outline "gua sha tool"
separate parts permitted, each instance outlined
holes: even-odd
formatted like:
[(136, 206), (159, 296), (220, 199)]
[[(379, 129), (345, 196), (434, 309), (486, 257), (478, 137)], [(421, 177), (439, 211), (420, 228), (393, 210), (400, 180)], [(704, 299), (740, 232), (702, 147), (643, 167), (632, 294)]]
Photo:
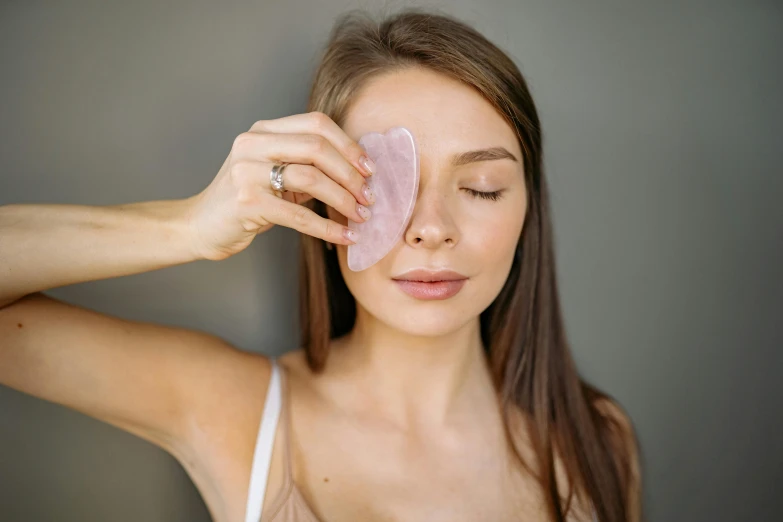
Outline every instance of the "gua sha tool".
[(419, 152), (412, 133), (404, 127), (394, 127), (387, 130), (384, 134), (373, 132), (363, 135), (358, 142), (376, 165), (376, 172), (365, 180), (375, 195), (375, 202), (370, 208), (372, 215), (368, 221), (361, 223), (348, 220), (348, 228), (357, 231), (360, 236), (358, 243), (349, 245), (347, 249), (347, 265), (353, 271), (361, 271), (367, 269), (388, 254), (402, 235), (410, 220), (418, 192), (419, 182)]

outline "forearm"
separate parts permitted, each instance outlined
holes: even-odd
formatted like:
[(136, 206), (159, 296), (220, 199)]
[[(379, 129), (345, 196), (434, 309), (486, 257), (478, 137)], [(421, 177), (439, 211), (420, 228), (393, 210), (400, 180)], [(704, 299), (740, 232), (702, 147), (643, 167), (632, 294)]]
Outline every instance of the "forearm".
[(48, 289), (72, 284), (145, 272), (196, 260), (187, 229), (187, 212), (188, 199), (141, 202), (109, 206), (95, 206), (60, 204), (16, 204), (0, 206), (0, 306), (23, 296)]

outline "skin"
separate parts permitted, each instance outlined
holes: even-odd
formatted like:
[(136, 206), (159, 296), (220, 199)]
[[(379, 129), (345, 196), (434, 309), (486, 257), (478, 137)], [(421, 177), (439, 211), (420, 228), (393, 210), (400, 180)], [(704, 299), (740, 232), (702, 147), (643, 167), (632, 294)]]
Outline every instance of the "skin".
[[(414, 132), (420, 152), (420, 189), (410, 224), (393, 250), (376, 265), (357, 273), (346, 268), (347, 245), (335, 245), (343, 276), (357, 301), (356, 329), (333, 342), (324, 374), (312, 375), (300, 348), (279, 357), (288, 377), (292, 434), (293, 479), (307, 503), (322, 521), (360, 520), (453, 521), (541, 519), (542, 498), (533, 478), (521, 471), (508, 446), (479, 335), (479, 315), (496, 298), (508, 275), (527, 209), (522, 163), (506, 158), (451, 167), (451, 155), (486, 147), (503, 147), (520, 160), (521, 151), (514, 132), (492, 106), (468, 86), (430, 71), (412, 68), (374, 78), (355, 99), (343, 129), (356, 142), (365, 133), (402, 125)], [(271, 374), (270, 360), (264, 355), (240, 350), (221, 338), (205, 332), (117, 318), (59, 301), (38, 292), (0, 310), (0, 327), (10, 344), (3, 353), (3, 383), (26, 393), (84, 412), (155, 444), (175, 457), (192, 479), (216, 522), (244, 521), (255, 444)], [(402, 292), (390, 278), (422, 266), (451, 268), (470, 278), (458, 294), (446, 300), (420, 301)], [(283, 465), (282, 423), (278, 425), (264, 504), (267, 510), (281, 490)], [(497, 201), (479, 198), (468, 191), (503, 191)], [(517, 447), (532, 464), (528, 443), (521, 432)], [(346, 225), (347, 218), (329, 207), (329, 218)], [(556, 458), (562, 496), (568, 487)], [(573, 515), (588, 520), (581, 508)]]

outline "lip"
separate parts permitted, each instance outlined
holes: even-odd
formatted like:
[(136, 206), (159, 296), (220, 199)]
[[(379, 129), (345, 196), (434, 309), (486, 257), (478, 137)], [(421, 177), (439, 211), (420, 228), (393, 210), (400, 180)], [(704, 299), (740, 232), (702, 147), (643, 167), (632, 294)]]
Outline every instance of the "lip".
[(418, 299), (427, 300), (437, 300), (450, 298), (459, 292), (467, 280), (467, 276), (452, 270), (440, 270), (414, 269), (393, 278), (396, 285), (404, 292)]
[(467, 280), (462, 278), (461, 280), (454, 280), (427, 282), (404, 280), (394, 280), (395, 284), (404, 292), (418, 299), (427, 300), (438, 300), (450, 298), (459, 292)]
[(432, 270), (421, 268), (413, 269), (392, 278), (395, 280), (403, 280), (424, 282), (447, 281), (462, 280), (467, 279), (467, 276), (455, 271), (446, 269), (436, 270)]

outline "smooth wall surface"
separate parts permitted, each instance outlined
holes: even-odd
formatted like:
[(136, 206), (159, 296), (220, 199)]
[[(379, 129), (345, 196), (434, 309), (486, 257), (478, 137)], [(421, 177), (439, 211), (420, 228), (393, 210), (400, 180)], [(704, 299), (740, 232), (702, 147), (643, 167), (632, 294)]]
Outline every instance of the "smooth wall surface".
[[(543, 122), (547, 171), (552, 187), (560, 284), (571, 343), (582, 374), (618, 399), (632, 416), (642, 443), (647, 515), (651, 521), (779, 521), (779, 485), (783, 480), (781, 435), (783, 278), (783, 180), (779, 150), (783, 128), (783, 4), (775, 1), (673, 2), (462, 0), (429, 3), (474, 25), (513, 57), (528, 80)], [(5, 2), (0, 5), (0, 204), (44, 202), (100, 205), (192, 196), (214, 178), (235, 138), (255, 121), (303, 112), (317, 54), (337, 14), (354, 7), (395, 11), (408, 3), (290, 0), (283, 2)], [(148, 443), (82, 414), (0, 387), (0, 521), (206, 521), (210, 518), (195, 487), (175, 459)], [(111, 315), (209, 330), (246, 349), (277, 355), (298, 346), (296, 259), (299, 233), (276, 226), (240, 254), (222, 262), (198, 262), (143, 274), (50, 290), (49, 294)]]

